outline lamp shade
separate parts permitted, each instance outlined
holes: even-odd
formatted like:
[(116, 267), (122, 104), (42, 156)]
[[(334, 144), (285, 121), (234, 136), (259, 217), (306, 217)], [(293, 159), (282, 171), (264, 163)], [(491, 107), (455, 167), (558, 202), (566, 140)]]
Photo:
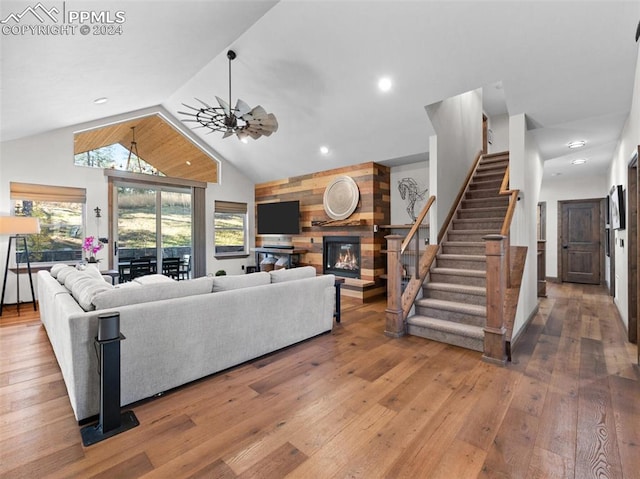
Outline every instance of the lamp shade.
[(18, 216), (0, 216), (0, 235), (34, 234), (40, 233), (40, 226), (38, 218), (34, 217)]

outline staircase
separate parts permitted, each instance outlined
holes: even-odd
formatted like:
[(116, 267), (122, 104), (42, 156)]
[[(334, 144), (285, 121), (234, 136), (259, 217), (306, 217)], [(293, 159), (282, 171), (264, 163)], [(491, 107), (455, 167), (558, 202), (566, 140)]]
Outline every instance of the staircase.
[(407, 333), (414, 335), (479, 351), (484, 349), (484, 327), (486, 323), (486, 260), (484, 235), (499, 234), (505, 218), (509, 200), (508, 196), (498, 194), (509, 160), (508, 152), (489, 155), (483, 155), (448, 227), (435, 260), (422, 287), (422, 298), (415, 300), (415, 315), (407, 317)]

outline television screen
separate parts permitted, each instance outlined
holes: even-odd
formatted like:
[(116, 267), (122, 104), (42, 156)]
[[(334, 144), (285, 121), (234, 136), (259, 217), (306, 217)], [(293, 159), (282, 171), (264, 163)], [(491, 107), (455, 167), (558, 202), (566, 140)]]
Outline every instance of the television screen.
[(287, 201), (282, 202), (257, 204), (257, 234), (262, 235), (296, 235), (300, 233), (299, 201)]

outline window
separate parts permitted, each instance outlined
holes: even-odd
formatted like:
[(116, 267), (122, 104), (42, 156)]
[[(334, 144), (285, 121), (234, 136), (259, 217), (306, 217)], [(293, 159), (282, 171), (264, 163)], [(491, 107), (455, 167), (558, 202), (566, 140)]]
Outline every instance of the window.
[[(84, 227), (86, 192), (85, 188), (74, 188), (10, 182), (10, 193), (15, 215), (37, 217), (40, 223), (41, 234), (27, 235), (27, 241), (29, 252), (29, 259), (31, 263), (45, 262), (45, 263), (80, 260), (83, 256), (82, 246), (84, 238)], [(17, 263), (27, 262), (23, 251), (17, 251)]]
[(221, 201), (215, 201), (214, 226), (215, 235), (214, 233), (215, 257), (238, 257), (247, 255), (247, 207), (246, 203), (241, 203)]

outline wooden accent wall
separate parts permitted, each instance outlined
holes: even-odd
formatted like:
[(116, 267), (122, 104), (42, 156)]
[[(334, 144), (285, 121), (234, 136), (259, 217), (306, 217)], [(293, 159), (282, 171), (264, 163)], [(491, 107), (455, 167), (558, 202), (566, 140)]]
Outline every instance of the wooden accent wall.
[[(255, 186), (255, 204), (277, 201), (299, 200), (301, 213), (301, 234), (282, 240), (293, 243), (294, 247), (309, 251), (301, 257), (301, 263), (314, 266), (318, 272), (322, 274), (322, 236), (359, 236), (361, 240), (361, 285), (364, 290), (374, 288), (380, 294), (384, 289), (384, 282), (380, 278), (386, 271), (386, 255), (381, 254), (381, 250), (385, 248), (384, 231), (374, 232), (374, 225), (390, 224), (390, 171), (389, 167), (371, 162), (259, 184)], [(359, 204), (353, 214), (340, 225), (331, 225), (323, 206), (323, 194), (328, 185), (336, 176), (349, 175), (357, 184), (360, 194)], [(273, 238), (256, 236), (256, 246), (278, 243)], [(366, 299), (367, 294), (363, 293), (361, 299)], [(324, 222), (329, 224), (317, 225)]]

